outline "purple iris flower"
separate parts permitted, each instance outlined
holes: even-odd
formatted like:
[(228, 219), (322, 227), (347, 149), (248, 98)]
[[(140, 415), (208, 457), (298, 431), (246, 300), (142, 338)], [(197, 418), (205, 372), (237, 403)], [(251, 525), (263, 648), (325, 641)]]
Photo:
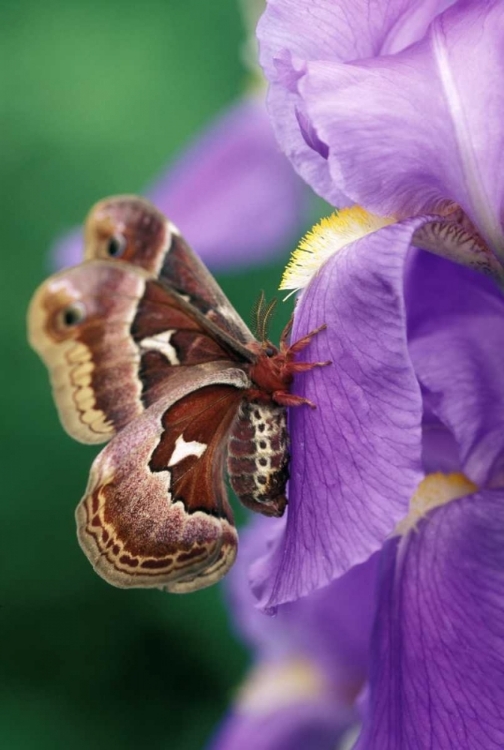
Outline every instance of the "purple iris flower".
[(496, 748), (504, 747), (504, 299), (497, 283), (473, 270), (414, 248), (427, 225), (439, 231), (456, 216), (448, 232), (459, 232), (456, 242), (462, 250), (468, 234), (496, 268), (501, 268), (504, 252), (501, 204), (504, 4), (496, 2), (355, 2), (320, 0), (271, 0), (259, 27), (263, 66), (270, 81), (269, 107), (279, 142), (300, 173), (324, 197), (341, 206), (358, 201), (366, 209), (398, 220), (339, 248), (312, 277), (298, 303), (294, 317), (293, 340), (326, 323), (327, 329), (315, 337), (302, 357), (309, 361), (332, 360), (332, 365), (295, 378), (295, 391), (318, 406), (290, 410), (291, 460), (288, 517), (268, 547), (250, 566), (251, 585), (261, 608), (278, 614), (316, 592), (322, 596), (375, 553), (381, 558), (376, 618), (370, 644), (369, 687), (357, 749)]
[[(211, 269), (218, 270), (251, 266), (266, 262), (283, 251), (288, 243), (294, 240), (306, 221), (308, 193), (275, 142), (263, 102), (258, 96), (244, 98), (224, 113), (188, 147), (173, 165), (146, 190), (145, 195), (183, 231), (186, 238)], [(81, 261), (83, 250), (82, 230), (78, 228), (59, 239), (53, 250), (54, 265), (58, 268), (76, 264)]]
[[(299, 379), (296, 390), (317, 402), (317, 410), (291, 410), (292, 469), (287, 520), (258, 522), (243, 537), (236, 571), (231, 575), (231, 604), (241, 633), (255, 651), (257, 665), (244, 685), (252, 685), (252, 698), (242, 691), (215, 742), (215, 750), (238, 747), (268, 750), (341, 748), (348, 727), (361, 726), (356, 750), (399, 748), (502, 748), (504, 741), (504, 347), (504, 300), (492, 281), (475, 272), (408, 245), (418, 219), (385, 228), (338, 252), (306, 289), (295, 317), (299, 335), (325, 315), (328, 322), (327, 337), (312, 340), (310, 358), (330, 355), (338, 365)], [(302, 657), (322, 673), (321, 688), (307, 672), (305, 694), (295, 694), (296, 679), (283, 667)], [(262, 607), (276, 610), (274, 617), (263, 616), (245, 593), (249, 573)], [(358, 710), (353, 702), (366, 677), (369, 681)]]
[[(413, 360), (407, 328), (407, 307), (404, 289), (405, 262), (408, 250), (421, 228), (432, 221), (434, 214), (418, 214), (456, 199), (485, 237), (496, 237), (488, 252), (497, 255), (499, 247), (494, 206), (500, 205), (499, 181), (492, 182), (503, 131), (495, 98), (482, 116), (488, 92), (499, 87), (499, 31), (504, 25), (504, 5), (496, 2), (363, 2), (350, 4), (344, 0), (271, 0), (258, 28), (263, 65), (270, 82), (269, 106), (281, 145), (311, 184), (333, 200), (343, 199), (342, 184), (353, 200), (372, 197), (363, 208), (417, 216), (386, 227), (340, 249), (320, 270), (302, 296), (295, 314), (294, 339), (325, 322), (329, 328), (314, 339), (306, 356), (314, 361), (332, 358), (334, 365), (298, 379), (297, 390), (318, 404), (318, 411), (292, 410), (293, 455), (288, 524), (280, 547), (271, 553), (267, 568), (276, 571), (273, 577), (255, 566), (256, 589), (264, 607), (293, 599), (327, 583), (380, 547), (407, 511), (409, 500), (422, 477), (420, 463), (423, 404), (417, 362)], [(468, 47), (483, 51), (476, 66), (460, 65)], [(454, 138), (462, 129), (459, 119), (465, 124), (464, 140), (448, 139), (443, 124), (449, 120)], [(356, 162), (348, 174), (340, 164), (342, 149)], [(457, 83), (442, 96), (434, 87), (449, 78)], [(432, 120), (428, 150), (422, 129)], [(401, 88), (390, 88), (398, 75), (403, 75)], [(449, 265), (454, 287), (459, 283), (455, 268)], [(492, 194), (485, 213), (482, 203), (485, 193)], [(310, 113), (328, 110), (326, 121)], [(437, 76), (430, 66), (434, 54), (438, 63)], [(476, 90), (475, 75), (487, 75)], [(348, 104), (342, 97), (350, 86), (352, 92)], [(311, 91), (312, 74), (320, 86)], [(341, 83), (339, 74), (357, 83)], [(375, 96), (367, 96), (372, 78)], [(315, 136), (326, 146), (314, 148)], [(476, 275), (474, 286), (485, 282)], [(323, 513), (324, 523), (314, 522)]]

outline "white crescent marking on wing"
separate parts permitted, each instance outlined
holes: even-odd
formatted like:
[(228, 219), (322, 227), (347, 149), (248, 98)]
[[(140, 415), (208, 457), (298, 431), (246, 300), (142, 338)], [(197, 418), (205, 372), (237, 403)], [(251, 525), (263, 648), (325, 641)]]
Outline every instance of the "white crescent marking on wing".
[(168, 467), (175, 465), (184, 459), (189, 456), (196, 456), (197, 458), (201, 457), (208, 445), (195, 441), (185, 441), (185, 440), (182, 434), (176, 439), (175, 448), (171, 457), (168, 463)]
[(175, 347), (170, 342), (171, 337), (175, 332), (175, 330), (168, 330), (152, 337), (148, 337), (142, 340), (139, 344), (140, 348), (145, 351), (152, 350), (160, 352), (168, 361), (171, 365), (179, 365), (180, 363)]

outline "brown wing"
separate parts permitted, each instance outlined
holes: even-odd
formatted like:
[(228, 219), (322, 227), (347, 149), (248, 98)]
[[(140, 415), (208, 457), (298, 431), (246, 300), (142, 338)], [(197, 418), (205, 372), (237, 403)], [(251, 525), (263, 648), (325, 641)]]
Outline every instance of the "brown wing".
[(233, 563), (237, 547), (237, 536), (223, 480), (224, 461), (228, 433), (242, 398), (242, 389), (249, 385), (243, 370), (207, 366), (192, 367), (189, 379), (180, 369), (173, 377), (166, 395), (117, 435), (99, 455), (93, 464), (86, 492), (76, 511), (79, 542), (96, 571), (111, 584), (121, 587), (155, 587), (174, 592), (188, 592), (211, 585), (222, 577)]
[(154, 402), (178, 366), (190, 366), (202, 363), (237, 359), (225, 342), (218, 341), (208, 329), (208, 322), (175, 292), (164, 288), (141, 269), (129, 265), (95, 260), (64, 271), (48, 279), (33, 296), (28, 315), (29, 340), (49, 369), (54, 396), (63, 426), (74, 438), (87, 443), (105, 442), (117, 431), (143, 412), (146, 406)]
[(101, 258), (114, 258), (142, 267), (155, 277), (163, 281), (182, 295), (210, 320), (240, 343), (246, 344), (256, 339), (234, 309), (209, 271), (187, 244), (177, 228), (169, 221), (147, 200), (134, 196), (117, 196), (105, 199), (95, 205), (89, 214), (85, 226), (85, 256), (87, 260)]

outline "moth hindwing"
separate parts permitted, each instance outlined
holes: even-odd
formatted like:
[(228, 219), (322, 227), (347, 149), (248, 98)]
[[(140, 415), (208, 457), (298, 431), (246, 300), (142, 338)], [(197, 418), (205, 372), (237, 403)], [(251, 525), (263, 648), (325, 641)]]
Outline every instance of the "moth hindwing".
[(237, 535), (223, 479), (227, 434), (242, 398), (242, 391), (250, 384), (243, 370), (217, 365), (195, 365), (189, 378), (180, 370), (175, 374), (165, 395), (116, 435), (93, 463), (86, 492), (76, 511), (79, 542), (96, 571), (109, 582), (120, 587), (156, 587), (175, 592), (187, 592), (207, 586), (219, 580), (234, 562), (237, 548)]

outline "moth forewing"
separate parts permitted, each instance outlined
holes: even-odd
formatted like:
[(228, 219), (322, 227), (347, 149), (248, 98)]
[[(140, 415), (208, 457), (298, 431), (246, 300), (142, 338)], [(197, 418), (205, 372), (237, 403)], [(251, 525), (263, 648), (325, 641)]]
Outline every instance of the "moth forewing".
[(85, 260), (107, 258), (135, 265), (144, 269), (154, 278), (159, 279), (183, 296), (190, 304), (238, 342), (246, 344), (254, 340), (254, 336), (229, 301), (217, 282), (201, 260), (193, 251), (175, 225), (170, 221), (149, 201), (138, 196), (125, 195), (106, 198), (95, 205), (88, 215), (85, 226)]

